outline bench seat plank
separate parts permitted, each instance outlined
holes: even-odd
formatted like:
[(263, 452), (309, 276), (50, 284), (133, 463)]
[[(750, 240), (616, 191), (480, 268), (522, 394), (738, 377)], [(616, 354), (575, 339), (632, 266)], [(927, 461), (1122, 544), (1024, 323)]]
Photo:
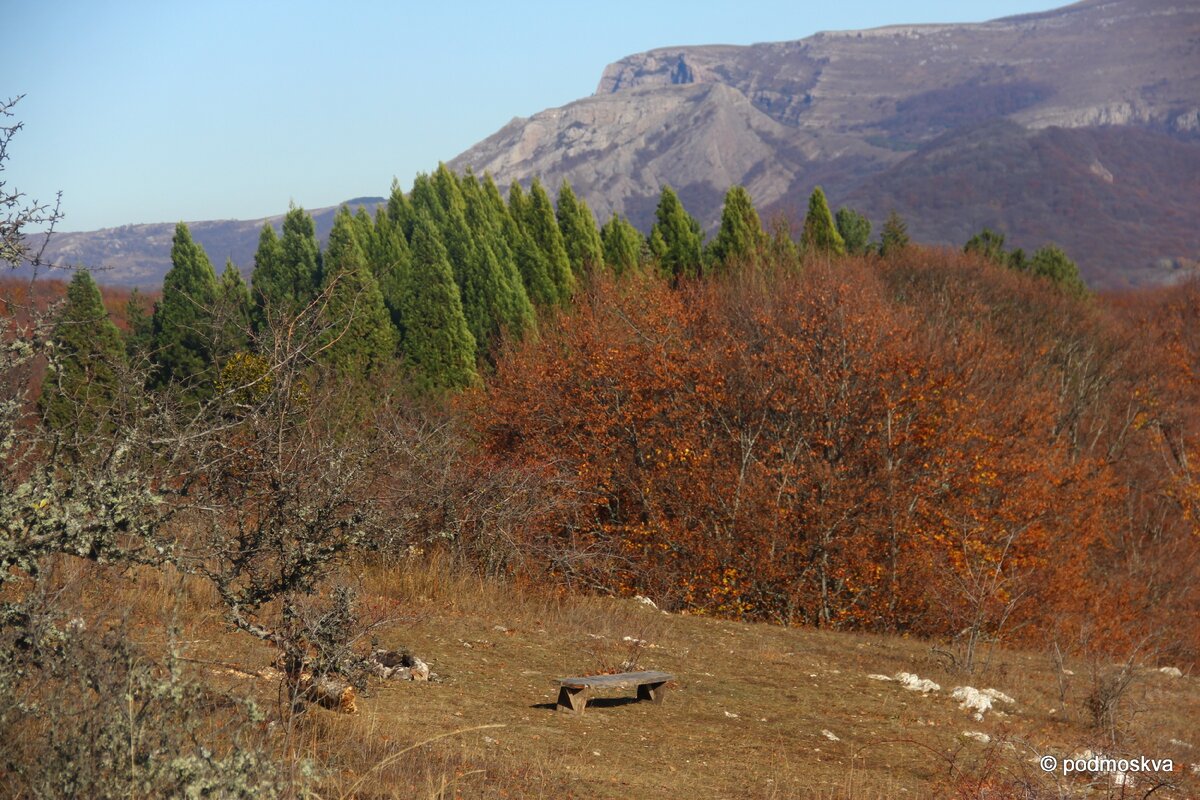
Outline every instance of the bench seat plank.
[(559, 711), (567, 711), (579, 714), (583, 714), (593, 689), (626, 689), (636, 687), (638, 700), (648, 700), (657, 705), (662, 703), (666, 689), (666, 683), (675, 679), (672, 674), (655, 671), (642, 671), (638, 672), (565, 678), (559, 679), (560, 690), (556, 706)]

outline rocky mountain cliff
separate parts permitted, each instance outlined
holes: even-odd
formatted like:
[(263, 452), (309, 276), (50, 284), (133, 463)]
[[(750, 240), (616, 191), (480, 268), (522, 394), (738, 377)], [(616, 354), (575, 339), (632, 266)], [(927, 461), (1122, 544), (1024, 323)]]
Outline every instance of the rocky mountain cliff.
[(723, 190), (733, 183), (745, 183), (761, 208), (796, 214), (814, 185), (823, 184), (833, 203), (852, 202), (879, 222), (893, 208), (908, 218), (919, 239), (959, 244), (984, 225), (1002, 228), (1015, 245), (1032, 248), (1052, 239), (1068, 248), (1095, 285), (1118, 285), (1170, 279), (1172, 268), (1200, 259), (1200, 229), (1186, 222), (1200, 211), (1200, 4), (1175, 0), (1088, 0), (1058, 10), (977, 24), (896, 26), (860, 31), (822, 33), (800, 41), (752, 45), (665, 48), (627, 57), (607, 67), (593, 96), (513, 122), (450, 162), (452, 168), (491, 172), (502, 182), (539, 176), (552, 185), (567, 177), (602, 219), (617, 211), (647, 225), (661, 183), (671, 183), (706, 227), (717, 224)]
[[(822, 184), (834, 205), (851, 204), (879, 223), (893, 209), (902, 214), (919, 241), (960, 245), (984, 225), (1004, 231), (1012, 245), (1031, 249), (1053, 240), (1075, 257), (1092, 285), (1103, 287), (1167, 281), (1200, 260), (1200, 77), (1200, 3), (1195, 0), (1087, 0), (1060, 9), (977, 24), (895, 26), (859, 31), (822, 33), (797, 41), (738, 46), (675, 47), (629, 56), (605, 68), (594, 95), (511, 123), (449, 162), (451, 168), (490, 172), (503, 184), (538, 176), (553, 186), (568, 178), (603, 222), (616, 211), (647, 228), (662, 184), (669, 182), (708, 228), (716, 227), (725, 188), (744, 183), (763, 212), (801, 217), (813, 185)], [(50, 249), (57, 260), (110, 265), (109, 282), (154, 285), (168, 267), (170, 224), (60, 235)], [(248, 270), (262, 220), (195, 223), (193, 232), (217, 262), (228, 256)], [(333, 211), (318, 215), (318, 229), (327, 230)]]

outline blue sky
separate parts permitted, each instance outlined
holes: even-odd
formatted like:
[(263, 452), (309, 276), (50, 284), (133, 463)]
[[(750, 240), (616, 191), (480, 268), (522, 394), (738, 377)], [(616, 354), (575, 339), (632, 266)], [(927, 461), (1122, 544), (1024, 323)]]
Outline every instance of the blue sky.
[(803, 38), (819, 30), (864, 28), (899, 23), (977, 21), (1052, 8), (1055, 0), (912, 0), (904, 4), (884, 0), (691, 2), (605, 0), (579, 5), (562, 2), (361, 2), (355, 3), (141, 2), (0, 0), (5, 31), (0, 57), (0, 95), (25, 94), (15, 116), (26, 125), (10, 148), (7, 185), (43, 199), (62, 189), (67, 231), (131, 223), (267, 216), (285, 211), (290, 200), (313, 209), (357, 196), (386, 194), (393, 174), (407, 187), (414, 175), (454, 156), (511, 120), (591, 94), (606, 64), (632, 52), (680, 44), (745, 43)]

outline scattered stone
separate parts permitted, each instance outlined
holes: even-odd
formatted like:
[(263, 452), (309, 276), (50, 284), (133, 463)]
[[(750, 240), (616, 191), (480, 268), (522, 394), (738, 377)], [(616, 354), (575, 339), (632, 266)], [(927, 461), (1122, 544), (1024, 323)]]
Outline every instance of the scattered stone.
[(880, 674), (870, 674), (866, 676), (869, 679), (879, 681), (890, 681), (893, 679), (889, 676)]
[(973, 718), (977, 721), (982, 720), (985, 712), (992, 710), (994, 701), (1003, 702), (1009, 704), (1014, 704), (1015, 700), (1009, 696), (995, 689), (978, 690), (969, 686), (962, 686), (954, 688), (951, 698), (960, 701), (960, 708), (974, 711)]
[(915, 691), (926, 693), (933, 691), (940, 691), (940, 685), (928, 679), (920, 679), (916, 674), (904, 672), (898, 672), (895, 676), (895, 680), (901, 684), (904, 688)]
[(379, 679), (406, 680), (422, 682), (430, 680), (431, 675), (429, 666), (421, 659), (405, 651), (395, 651), (377, 650), (370, 656), (370, 672)]
[(1180, 678), (1183, 674), (1181, 670), (1175, 667), (1161, 667), (1158, 671), (1166, 676), (1174, 678)]
[(824, 737), (831, 741), (840, 741), (840, 738), (832, 732), (828, 730), (822, 730), (821, 732)]
[(725, 716), (729, 718), (738, 718), (739, 716), (738, 714), (727, 711), (724, 711)]
[(992, 738), (986, 733), (975, 731), (963, 731), (962, 736), (979, 742), (983, 744), (989, 744)]
[(1177, 739), (1172, 738), (1169, 741), (1170, 744), (1180, 747), (1191, 749), (1193, 748), (1193, 745), (1187, 742)]
[(647, 597), (640, 595), (634, 596), (634, 600), (653, 609), (657, 610), (659, 608), (654, 601)]

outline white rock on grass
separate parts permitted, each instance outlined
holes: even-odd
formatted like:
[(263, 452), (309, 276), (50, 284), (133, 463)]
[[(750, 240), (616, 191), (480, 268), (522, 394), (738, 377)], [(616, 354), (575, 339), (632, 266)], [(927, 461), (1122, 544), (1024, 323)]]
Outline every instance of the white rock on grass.
[(869, 679), (879, 681), (889, 681), (889, 682), (893, 680), (891, 676), (884, 675), (880, 674), (870, 674), (866, 676)]
[(824, 737), (831, 741), (840, 741), (840, 738), (832, 732), (828, 730), (822, 730), (821, 732)]
[(984, 713), (992, 709), (994, 700), (1012, 705), (1015, 701), (1011, 697), (994, 689), (979, 690), (969, 686), (962, 686), (954, 688), (951, 698), (960, 701), (960, 709), (974, 711), (973, 717), (978, 721), (982, 720)]
[(1181, 670), (1175, 667), (1161, 667), (1158, 671), (1166, 676), (1174, 678), (1180, 678), (1183, 674)]
[(940, 685), (928, 679), (921, 679), (913, 673), (899, 672), (895, 675), (895, 680), (907, 689), (924, 693), (940, 690)]
[(992, 738), (986, 733), (975, 731), (964, 731), (962, 734), (963, 737), (975, 740), (983, 744), (989, 744)]
[(633, 598), (635, 601), (654, 609), (658, 610), (658, 607), (654, 601), (647, 597), (642, 595), (638, 595)]

